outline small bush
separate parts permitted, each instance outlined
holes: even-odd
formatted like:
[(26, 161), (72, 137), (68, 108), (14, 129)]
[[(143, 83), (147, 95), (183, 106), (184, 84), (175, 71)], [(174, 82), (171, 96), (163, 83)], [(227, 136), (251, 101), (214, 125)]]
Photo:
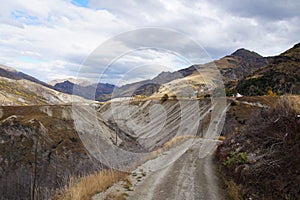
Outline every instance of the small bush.
[(164, 94), (161, 98), (162, 103), (163, 102), (167, 101), (169, 97), (168, 94)]
[(248, 162), (248, 158), (247, 153), (243, 152), (239, 152), (241, 153), (238, 153), (234, 155), (228, 156), (225, 162), (224, 163), (225, 166), (229, 166), (241, 164), (244, 164)]

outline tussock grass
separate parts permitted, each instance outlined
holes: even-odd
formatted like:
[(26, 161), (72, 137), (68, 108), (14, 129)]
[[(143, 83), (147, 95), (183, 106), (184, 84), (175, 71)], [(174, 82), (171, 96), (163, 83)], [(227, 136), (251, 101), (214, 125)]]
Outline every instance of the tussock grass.
[(230, 180), (229, 181), (225, 181), (225, 183), (228, 189), (228, 194), (232, 200), (240, 200), (242, 199), (240, 195), (240, 190), (241, 190), (240, 186), (237, 185), (234, 181)]
[(120, 172), (115, 170), (102, 170), (102, 171), (79, 178), (71, 178), (68, 185), (60, 191), (59, 192), (54, 198), (56, 200), (87, 200), (91, 199), (92, 196), (100, 192), (104, 191), (115, 183), (125, 178), (128, 174), (124, 172)]
[(300, 115), (300, 96), (298, 95), (291, 95), (287, 97), (291, 107), (293, 107), (293, 109), (295, 109)]

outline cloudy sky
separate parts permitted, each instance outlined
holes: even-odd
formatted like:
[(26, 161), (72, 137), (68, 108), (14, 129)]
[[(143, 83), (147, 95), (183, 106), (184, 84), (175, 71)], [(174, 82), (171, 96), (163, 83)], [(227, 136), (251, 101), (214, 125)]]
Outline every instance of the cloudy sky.
[[(156, 35), (149, 37), (148, 33), (125, 35), (119, 40), (111, 40), (116, 36), (130, 31), (152, 27), (175, 31), (194, 41), (203, 48), (203, 52), (199, 52), (200, 56), (204, 51), (213, 60), (229, 54), (239, 48), (245, 48), (266, 56), (278, 54), (300, 42), (300, 0), (256, 0), (233, 0), (229, 1), (221, 0), (174, 0), (170, 1), (156, 0), (141, 1), (137, 0), (41, 0), (0, 0), (0, 64), (7, 65), (34, 76), (46, 82), (58, 78), (83, 76), (95, 80), (105, 72), (100, 81), (121, 84), (152, 77), (161, 71), (174, 70), (188, 66), (190, 62), (173, 48), (170, 52), (167, 46), (190, 47), (172, 34), (162, 36), (166, 44), (162, 45), (163, 49), (154, 49), (159, 42)], [(137, 43), (146, 39), (152, 49), (131, 49), (138, 47)], [(113, 62), (114, 67), (103, 66), (114, 55), (119, 53), (123, 55)], [(93, 60), (93, 53), (98, 47), (102, 60), (97, 59)], [(82, 63), (90, 63), (90, 59), (94, 61), (92, 65), (83, 70)], [(107, 41), (110, 41), (110, 46), (100, 46)], [(203, 59), (204, 63), (208, 59)]]

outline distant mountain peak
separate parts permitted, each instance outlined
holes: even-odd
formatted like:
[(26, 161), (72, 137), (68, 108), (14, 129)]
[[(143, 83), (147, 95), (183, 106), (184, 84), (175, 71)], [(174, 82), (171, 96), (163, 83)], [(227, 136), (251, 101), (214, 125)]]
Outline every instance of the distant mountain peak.
[(241, 49), (238, 49), (230, 55), (233, 56), (237, 56), (242, 58), (249, 57), (247, 58), (251, 57), (260, 58), (263, 57), (257, 53), (253, 51), (248, 50), (244, 48), (239, 48)]
[(54, 86), (59, 83), (64, 83), (62, 82), (68, 81), (75, 84), (82, 86), (86, 86), (91, 85), (93, 84), (87, 80), (83, 79), (71, 78), (66, 78), (64, 79), (59, 79), (53, 80), (48, 83), (49, 84), (53, 86)]
[(76, 84), (68, 80), (67, 80), (63, 82), (65, 84), (74, 85)]

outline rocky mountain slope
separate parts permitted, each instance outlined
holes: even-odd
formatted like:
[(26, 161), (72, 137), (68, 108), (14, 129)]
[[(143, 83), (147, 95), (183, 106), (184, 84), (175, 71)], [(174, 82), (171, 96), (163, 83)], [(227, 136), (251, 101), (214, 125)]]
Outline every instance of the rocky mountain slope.
[(224, 85), (225, 83), (226, 88), (230, 89), (235, 87), (238, 81), (241, 80), (256, 70), (264, 66), (269, 63), (269, 58), (267, 57), (263, 57), (255, 52), (244, 49), (238, 49), (233, 53), (218, 60), (214, 61), (214, 64), (219, 68), (220, 72), (223, 77)]
[(244, 79), (240, 80), (236, 88), (238, 92), (247, 95), (263, 95), (268, 93), (285, 94), (287, 93), (292, 94), (300, 94), (300, 43), (294, 46), (294, 47), (279, 55), (269, 58), (269, 64), (251, 74)]
[(0, 66), (0, 105), (25, 105), (48, 104), (59, 104), (75, 102), (86, 102), (88, 101), (81, 97), (60, 92), (56, 90), (51, 86), (30, 76), (23, 73), (10, 68), (4, 66)]

